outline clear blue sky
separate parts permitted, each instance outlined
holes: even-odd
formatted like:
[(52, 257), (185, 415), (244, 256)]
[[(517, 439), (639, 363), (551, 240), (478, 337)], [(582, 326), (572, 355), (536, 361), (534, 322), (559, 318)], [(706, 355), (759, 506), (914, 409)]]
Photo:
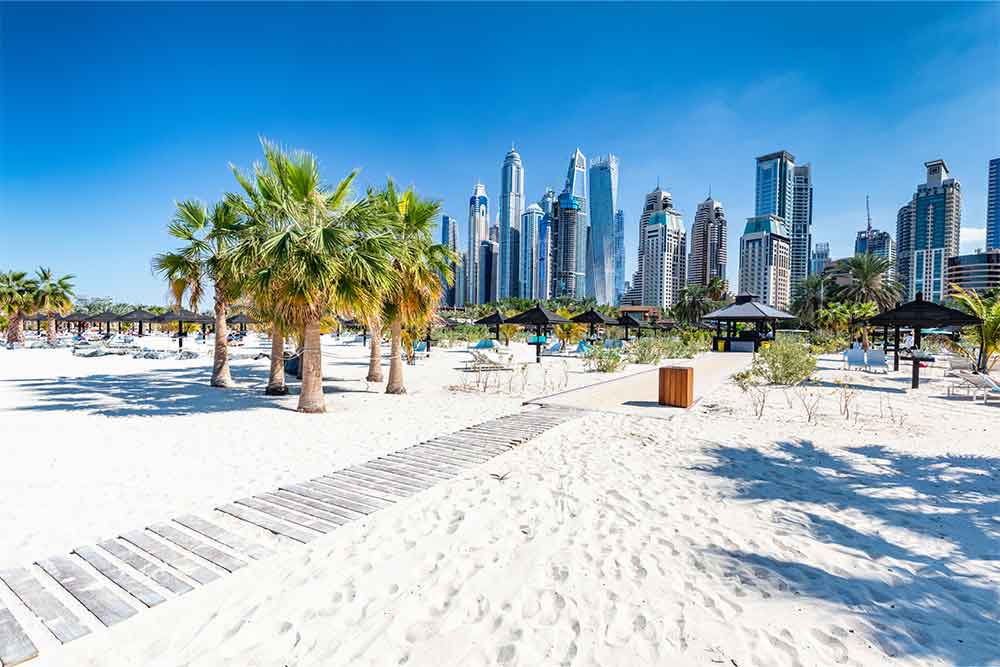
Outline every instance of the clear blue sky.
[(258, 134), (317, 153), (330, 181), (359, 166), (363, 185), (391, 176), (443, 201), (445, 210), (465, 222), (472, 186), (482, 178), (493, 201), (499, 186), (501, 160), (513, 140), (523, 156), (529, 199), (536, 199), (547, 185), (561, 189), (569, 156), (578, 146), (589, 156), (612, 151), (621, 159), (620, 199), (626, 215), (628, 273), (634, 267), (637, 220), (644, 194), (661, 179), (689, 226), (697, 204), (711, 188), (730, 218), (731, 278), (735, 278), (738, 236), (753, 207), (754, 156), (784, 148), (815, 169), (815, 240), (830, 240), (835, 257), (851, 253), (854, 233), (864, 225), (865, 194), (871, 194), (874, 225), (894, 230), (896, 211), (923, 179), (923, 161), (943, 157), (963, 185), (963, 249), (983, 244), (987, 161), (1000, 153), (1000, 4), (686, 4), (194, 5), (0, 5), (0, 269), (44, 266), (76, 274), (79, 294), (162, 304), (166, 290), (148, 269), (151, 255), (173, 245), (164, 230), (177, 198), (215, 199), (235, 187), (227, 163), (248, 167), (259, 155)]

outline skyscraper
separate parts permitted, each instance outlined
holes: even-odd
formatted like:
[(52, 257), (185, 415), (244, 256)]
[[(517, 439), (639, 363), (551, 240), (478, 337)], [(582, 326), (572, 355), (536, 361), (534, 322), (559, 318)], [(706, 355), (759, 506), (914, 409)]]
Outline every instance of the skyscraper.
[(499, 244), (491, 240), (484, 240), (480, 243), (479, 272), (480, 283), (478, 287), (479, 303), (489, 303), (497, 300), (497, 290), (499, 275)]
[(828, 266), (832, 266), (832, 262), (830, 258), (830, 248), (828, 242), (816, 242), (812, 254), (811, 259), (810, 274), (821, 274)]
[(626, 289), (625, 272), (625, 249), (624, 226), (624, 213), (622, 209), (618, 209), (615, 213), (614, 224), (614, 294), (615, 296), (614, 305), (620, 305)]
[(893, 277), (896, 260), (897, 250), (895, 242), (892, 237), (888, 232), (875, 229), (871, 229), (871, 240), (869, 244), (869, 238), (868, 229), (858, 231), (855, 243), (854, 255), (862, 255), (870, 252), (872, 255), (882, 257), (891, 261), (892, 265), (889, 272), (889, 277)]
[(790, 302), (790, 241), (785, 232), (784, 219), (773, 214), (748, 217), (744, 233), (740, 240), (740, 257), (739, 288), (741, 292), (754, 294), (764, 303), (778, 309), (787, 310)]
[(577, 207), (575, 211), (576, 227), (576, 239), (575, 246), (576, 252), (575, 271), (579, 275), (572, 295), (579, 298), (586, 296), (586, 284), (587, 254), (589, 235), (589, 224), (588, 185), (586, 159), (578, 147), (570, 159), (564, 192), (572, 195), (575, 199)]
[(770, 215), (780, 217), (784, 235), (790, 240), (791, 290), (809, 274), (809, 256), (811, 244), (811, 228), (813, 213), (813, 190), (810, 165), (795, 166), (795, 156), (783, 150), (758, 157), (756, 163), (755, 217)]
[(579, 249), (580, 245), (585, 244), (586, 226), (580, 222), (585, 216), (583, 212), (584, 203), (568, 191), (564, 191), (557, 198), (554, 206), (553, 265), (553, 286), (551, 292), (552, 297), (568, 296), (575, 298), (584, 297), (584, 277)]
[(670, 210), (653, 212), (647, 221), (643, 243), (644, 263), (642, 305), (655, 306), (665, 311), (675, 304), (681, 291), (686, 283), (686, 257), (687, 251), (686, 232), (680, 212)]
[(688, 266), (688, 283), (707, 286), (713, 278), (726, 279), (727, 251), (727, 224), (723, 207), (720, 202), (709, 197), (698, 205), (691, 234), (691, 248)]
[(553, 287), (553, 273), (555, 222), (556, 194), (552, 188), (547, 188), (538, 204), (543, 214), (539, 227), (538, 250), (538, 282), (536, 292), (536, 298), (543, 300), (551, 299)]
[(812, 243), (811, 231), (813, 214), (813, 190), (810, 164), (793, 167), (793, 187), (792, 208), (789, 233), (791, 242), (790, 259), (790, 281), (792, 290), (809, 275), (809, 262)]
[(599, 305), (613, 304), (615, 299), (615, 216), (618, 209), (618, 190), (619, 164), (616, 156), (611, 154), (591, 161), (589, 173), (590, 225), (590, 242), (588, 250), (588, 261), (585, 269), (588, 287), (588, 296), (593, 296)]
[(898, 210), (896, 228), (897, 259), (894, 272), (896, 280), (901, 284), (901, 296), (903, 300), (908, 300), (912, 271), (912, 246), (913, 236), (912, 232), (913, 220), (912, 202), (904, 205)]
[(995, 249), (1000, 249), (1000, 157), (990, 160), (988, 170), (987, 219), (986, 223), (987, 233), (986, 246), (988, 250)]
[(538, 299), (539, 271), (539, 248), (540, 230), (544, 214), (539, 204), (531, 203), (521, 217), (521, 251), (519, 275), (521, 282), (518, 295), (524, 298), (533, 299)]
[(467, 253), (463, 252), (460, 255), (460, 264), (455, 273), (455, 294), (454, 306), (457, 308), (463, 308), (466, 304), (466, 296), (468, 289), (466, 284), (467, 276)]
[(663, 190), (658, 184), (655, 189), (646, 195), (643, 210), (639, 222), (637, 269), (633, 274), (630, 285), (621, 301), (622, 305), (642, 305), (643, 291), (644, 246), (645, 230), (647, 223), (654, 212), (672, 210), (672, 198), (670, 192)]
[(480, 283), (478, 267), (479, 263), (481, 242), (488, 239), (488, 199), (484, 185), (480, 183), (475, 186), (469, 205), (468, 241), (466, 273), (466, 297), (463, 303), (470, 304), (481, 303), (478, 292)]
[(520, 251), (521, 217), (524, 207), (524, 173), (520, 154), (512, 147), (504, 159), (501, 172), (501, 188), (499, 210), (499, 297), (519, 296), (520, 286), (520, 271), (521, 255)]
[[(457, 251), (457, 220), (449, 215), (443, 215), (441, 223), (441, 244), (453, 251)], [(442, 279), (443, 290), (442, 291), (442, 305), (452, 307), (456, 307), (456, 290), (458, 286), (458, 273), (459, 269), (454, 262), (451, 263), (452, 273), (452, 281), (451, 285)]]
[(927, 173), (926, 182), (919, 185), (911, 201), (901, 229), (897, 219), (898, 261), (902, 262), (904, 254), (903, 242), (905, 233), (909, 255), (907, 282), (904, 286), (907, 299), (913, 299), (918, 292), (923, 294), (924, 299), (938, 302), (947, 295), (946, 275), (948, 259), (958, 255), (961, 219), (961, 187), (959, 181), (951, 176), (944, 161), (939, 159), (925, 162)]

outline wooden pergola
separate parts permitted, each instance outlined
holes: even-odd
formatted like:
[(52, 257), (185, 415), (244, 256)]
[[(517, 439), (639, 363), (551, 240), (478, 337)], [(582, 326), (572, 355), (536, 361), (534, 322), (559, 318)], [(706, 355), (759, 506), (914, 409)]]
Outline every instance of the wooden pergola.
[(567, 324), (571, 321), (538, 305), (519, 314), (506, 319), (505, 323), (535, 327), (536, 333), (535, 340), (529, 344), (536, 345), (536, 364), (541, 362), (541, 349), (545, 342), (543, 335), (544, 330), (558, 324)]
[[(725, 351), (732, 351), (733, 343), (752, 342), (753, 352), (757, 352), (763, 340), (772, 340), (776, 334), (776, 323), (780, 320), (794, 319), (793, 315), (759, 302), (756, 295), (744, 293), (736, 296), (734, 303), (705, 315), (702, 319), (715, 322), (716, 334), (713, 339), (713, 350)], [(754, 324), (753, 336), (743, 336), (736, 331), (736, 324), (741, 322)], [(727, 332), (723, 336), (722, 327), (725, 322)], [(770, 336), (765, 330), (770, 327)], [(719, 350), (719, 342), (722, 342), (722, 349)]]
[(615, 320), (592, 308), (571, 318), (572, 322), (589, 325), (589, 337), (592, 341), (595, 337), (595, 330), (596, 326), (610, 326), (616, 324)]

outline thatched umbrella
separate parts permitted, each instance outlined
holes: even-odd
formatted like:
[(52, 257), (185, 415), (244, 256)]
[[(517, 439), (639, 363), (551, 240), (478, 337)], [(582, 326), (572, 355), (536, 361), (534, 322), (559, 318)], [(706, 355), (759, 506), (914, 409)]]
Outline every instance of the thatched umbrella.
[(535, 341), (530, 343), (536, 346), (536, 363), (540, 363), (541, 357), (541, 348), (545, 341), (542, 334), (544, 329), (559, 324), (567, 324), (571, 321), (538, 305), (524, 312), (506, 319), (504, 323), (526, 326), (534, 326), (536, 330)]
[(104, 311), (104, 312), (91, 316), (86, 320), (89, 322), (98, 324), (98, 330), (100, 333), (102, 323), (107, 323), (107, 333), (111, 335), (111, 322), (120, 322), (120, 315), (110, 311)]
[[(704, 315), (701, 319), (715, 321), (716, 335), (713, 341), (713, 348), (717, 347), (716, 340), (724, 341), (723, 345), (724, 351), (729, 351), (732, 340), (736, 338), (735, 323), (739, 322), (754, 323), (755, 327), (755, 332), (753, 343), (755, 352), (758, 348), (763, 335), (762, 327), (769, 324), (772, 330), (772, 337), (776, 332), (776, 321), (781, 320), (794, 319), (795, 316), (757, 301), (756, 295), (745, 293), (736, 296), (734, 303)], [(724, 321), (727, 327), (726, 336), (722, 335), (721, 326)]]
[(39, 334), (41, 333), (41, 324), (43, 321), (47, 321), (48, 317), (45, 313), (34, 313), (23, 317), (23, 320), (28, 322), (32, 321), (36, 322), (36, 333)]
[(245, 313), (240, 313), (240, 314), (227, 318), (227, 324), (232, 325), (240, 325), (240, 334), (245, 334), (247, 325), (250, 324), (258, 324), (259, 322), (249, 316)]
[(178, 347), (182, 349), (184, 336), (183, 327), (184, 323), (203, 323), (203, 316), (188, 310), (182, 308), (169, 311), (157, 317), (153, 322), (164, 324), (174, 322), (178, 322)]
[(474, 324), (479, 325), (491, 326), (495, 328), (495, 339), (499, 341), (500, 337), (499, 326), (507, 322), (500, 313), (499, 310), (495, 310), (494, 312), (487, 316), (475, 321)]
[[(918, 292), (914, 301), (898, 305), (893, 309), (880, 314), (868, 320), (868, 324), (883, 327), (883, 334), (887, 340), (889, 326), (894, 327), (895, 337), (894, 370), (899, 370), (900, 327), (912, 327), (914, 334), (914, 348), (920, 350), (922, 328), (940, 328), (950, 326), (973, 326), (982, 324), (982, 320), (973, 315), (929, 301), (924, 301), (922, 292)], [(919, 388), (919, 365), (921, 354), (911, 352), (912, 364), (912, 373), (911, 388)], [(980, 357), (983, 353), (981, 348)]]
[(595, 326), (600, 325), (606, 326), (616, 324), (615, 320), (606, 316), (592, 308), (571, 318), (573, 322), (585, 324), (589, 324), (589, 335), (592, 340), (595, 335)]
[(82, 311), (75, 311), (62, 318), (67, 324), (76, 323), (78, 333), (82, 331), (83, 324), (91, 318), (89, 314)]
[(629, 340), (628, 333), (629, 328), (634, 328), (638, 334), (636, 335), (641, 337), (640, 328), (641, 330), (641, 323), (628, 313), (622, 313), (616, 321), (616, 325), (624, 327), (624, 338), (627, 342), (628, 338)]
[(143, 336), (143, 323), (153, 322), (158, 316), (143, 309), (136, 309), (120, 317), (120, 322), (138, 322), (138, 335)]

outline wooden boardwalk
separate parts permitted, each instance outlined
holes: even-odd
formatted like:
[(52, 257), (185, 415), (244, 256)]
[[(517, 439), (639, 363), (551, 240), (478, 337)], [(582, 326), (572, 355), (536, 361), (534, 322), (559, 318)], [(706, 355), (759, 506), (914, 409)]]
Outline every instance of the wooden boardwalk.
[(501, 417), (306, 481), (218, 506), (209, 518), (184, 515), (62, 554), (39, 560), (30, 566), (0, 570), (0, 579), (12, 595), (0, 595), (0, 667), (20, 664), (37, 656), (40, 649), (73, 641), (103, 627), (117, 624), (137, 614), (287, 549), (310, 542), (344, 525), (449, 480), (583, 413), (579, 410), (558, 406), (548, 406)]

